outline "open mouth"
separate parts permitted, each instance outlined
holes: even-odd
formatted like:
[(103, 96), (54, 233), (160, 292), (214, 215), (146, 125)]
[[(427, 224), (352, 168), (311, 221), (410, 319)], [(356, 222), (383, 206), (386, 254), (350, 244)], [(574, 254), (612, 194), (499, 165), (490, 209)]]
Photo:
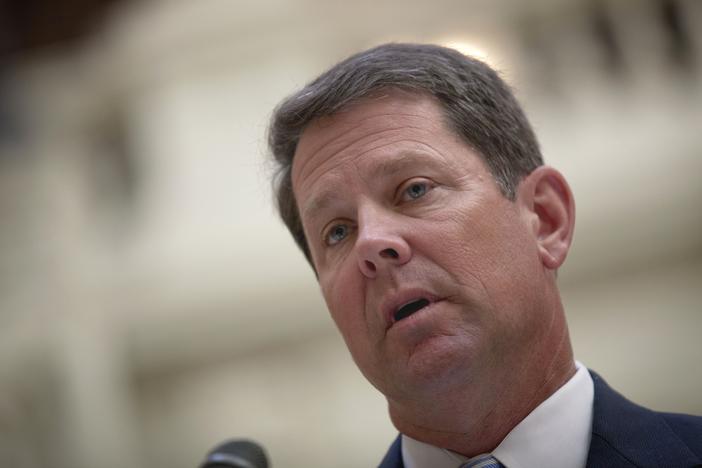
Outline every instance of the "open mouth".
[(410, 316), (411, 315), (430, 304), (429, 300), (424, 298), (420, 298), (406, 304), (401, 307), (394, 313), (394, 317), (395, 321), (399, 321)]

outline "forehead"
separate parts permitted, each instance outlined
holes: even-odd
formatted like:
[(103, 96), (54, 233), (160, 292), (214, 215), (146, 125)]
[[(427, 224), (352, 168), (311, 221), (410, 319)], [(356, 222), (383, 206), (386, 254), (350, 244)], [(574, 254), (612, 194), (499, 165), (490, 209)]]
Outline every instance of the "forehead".
[[(372, 162), (377, 170), (392, 170), (393, 158), (404, 152), (411, 152), (413, 148), (432, 153), (435, 145), (451, 140), (462, 145), (457, 135), (447, 129), (443, 112), (436, 100), (430, 96), (398, 90), (390, 90), (381, 94), (356, 101), (333, 115), (315, 120), (303, 131), (293, 160), (292, 171), (293, 190), (296, 195), (307, 191), (322, 174), (328, 174), (334, 169), (345, 164), (361, 167)], [(370, 158), (379, 155), (383, 158)]]

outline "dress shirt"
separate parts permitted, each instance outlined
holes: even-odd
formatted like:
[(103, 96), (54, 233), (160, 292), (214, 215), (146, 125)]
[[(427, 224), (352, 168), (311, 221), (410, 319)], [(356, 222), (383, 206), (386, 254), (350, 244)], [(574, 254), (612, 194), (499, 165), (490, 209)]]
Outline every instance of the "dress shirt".
[[(584, 365), (576, 361), (576, 372), (573, 377), (547, 399), (538, 406), (514, 428), (491, 453), (507, 468), (585, 468), (590, 443), (594, 394), (592, 378)], [(406, 468), (456, 468), (471, 459), (451, 451), (417, 441), (402, 434), (402, 458)]]

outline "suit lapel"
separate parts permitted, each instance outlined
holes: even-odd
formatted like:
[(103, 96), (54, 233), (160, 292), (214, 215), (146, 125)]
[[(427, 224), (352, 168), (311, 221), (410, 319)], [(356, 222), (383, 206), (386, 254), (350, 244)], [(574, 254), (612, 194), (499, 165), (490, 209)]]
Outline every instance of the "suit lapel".
[(379, 468), (404, 468), (404, 464), (402, 459), (401, 446), (401, 435), (398, 435), (389, 449), (379, 466)]
[(672, 430), (660, 414), (634, 404), (610, 388), (600, 376), (590, 370), (594, 385), (594, 400), (592, 437), (587, 464), (588, 468), (659, 466), (695, 466), (701, 462)]

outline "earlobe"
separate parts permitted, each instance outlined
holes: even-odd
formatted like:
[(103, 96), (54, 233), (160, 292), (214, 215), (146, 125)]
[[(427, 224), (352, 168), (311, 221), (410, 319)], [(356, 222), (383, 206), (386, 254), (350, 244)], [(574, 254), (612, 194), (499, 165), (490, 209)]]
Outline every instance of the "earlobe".
[(556, 169), (546, 166), (541, 166), (533, 171), (521, 184), (526, 193), (520, 193), (520, 196), (527, 196), (530, 200), (528, 206), (532, 212), (534, 232), (542, 262), (547, 268), (555, 270), (564, 262), (571, 244), (574, 230), (575, 210), (573, 195), (564, 177)]

